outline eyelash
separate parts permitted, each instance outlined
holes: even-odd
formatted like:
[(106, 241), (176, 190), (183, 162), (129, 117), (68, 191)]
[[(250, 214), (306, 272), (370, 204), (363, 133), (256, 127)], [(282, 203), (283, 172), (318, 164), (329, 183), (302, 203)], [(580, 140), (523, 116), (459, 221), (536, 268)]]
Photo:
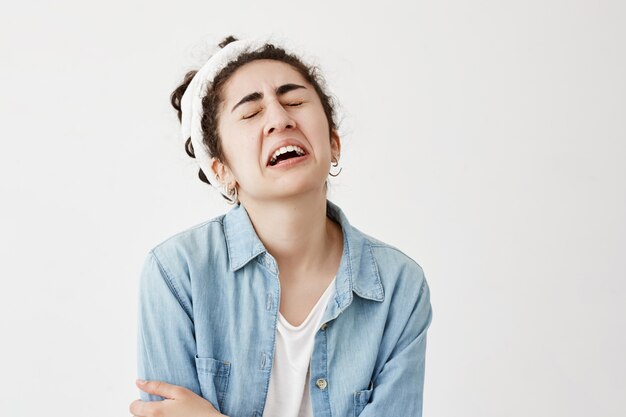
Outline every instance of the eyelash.
[[(296, 102), (298, 103), (294, 103), (286, 104), (289, 106), (299, 106), (303, 104), (303, 102)], [(257, 112), (256, 112), (249, 116), (244, 117), (241, 119), (249, 119), (253, 117), (261, 111)]]

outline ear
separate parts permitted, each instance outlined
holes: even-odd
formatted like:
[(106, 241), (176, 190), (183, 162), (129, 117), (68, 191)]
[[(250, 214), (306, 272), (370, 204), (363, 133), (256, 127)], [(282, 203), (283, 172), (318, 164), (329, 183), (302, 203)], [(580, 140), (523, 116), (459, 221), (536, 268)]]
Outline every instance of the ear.
[(215, 158), (214, 157), (211, 163), (211, 168), (215, 174), (219, 181), (222, 186), (225, 186), (230, 183), (231, 179), (231, 174), (230, 170), (224, 163)]
[(338, 161), (340, 157), (341, 146), (341, 142), (340, 137), (338, 133), (334, 128), (331, 133), (331, 153), (334, 158)]

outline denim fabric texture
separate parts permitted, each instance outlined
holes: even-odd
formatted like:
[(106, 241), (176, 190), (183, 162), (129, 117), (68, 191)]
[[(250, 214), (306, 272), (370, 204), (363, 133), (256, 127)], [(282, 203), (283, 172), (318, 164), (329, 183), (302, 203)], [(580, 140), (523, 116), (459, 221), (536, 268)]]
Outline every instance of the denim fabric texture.
[[(279, 271), (275, 260), (259, 240), (244, 206), (238, 205), (221, 215), (172, 236), (149, 251), (142, 268), (139, 283), (137, 342), (138, 378), (163, 381), (188, 388), (212, 403), (221, 413), (231, 417), (262, 417), (272, 366), (280, 294)], [(341, 225), (344, 238), (342, 255), (335, 282), (336, 294), (329, 302), (316, 335), (310, 365), (310, 393), (315, 417), (418, 417), (422, 415), (427, 330), (432, 319), (429, 288), (420, 265), (400, 250), (365, 234), (350, 224), (342, 209), (327, 199), (327, 215)], [(156, 401), (164, 398), (139, 391), (142, 401)]]

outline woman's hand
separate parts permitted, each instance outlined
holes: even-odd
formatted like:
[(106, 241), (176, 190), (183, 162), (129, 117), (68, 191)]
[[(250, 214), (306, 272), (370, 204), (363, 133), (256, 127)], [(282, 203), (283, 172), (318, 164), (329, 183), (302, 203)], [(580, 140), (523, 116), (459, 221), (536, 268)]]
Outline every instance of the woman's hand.
[(161, 401), (148, 401), (136, 400), (131, 403), (129, 409), (133, 416), (142, 417), (151, 417), (155, 416), (164, 417), (226, 417), (218, 412), (210, 402), (199, 396), (192, 391), (184, 387), (170, 384), (160, 381), (147, 381), (137, 380), (136, 383), (140, 390), (166, 398)]

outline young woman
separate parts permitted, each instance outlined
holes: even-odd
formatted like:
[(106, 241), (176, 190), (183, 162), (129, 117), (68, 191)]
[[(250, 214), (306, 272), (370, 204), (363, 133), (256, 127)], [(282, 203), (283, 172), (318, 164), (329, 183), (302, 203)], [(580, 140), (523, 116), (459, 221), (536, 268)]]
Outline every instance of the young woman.
[(198, 71), (191, 71), (172, 95), (172, 104), (178, 111), (188, 154), (200, 164), (199, 178), (217, 187), (234, 206), (228, 212), (172, 236), (149, 251), (141, 272), (138, 324), (138, 384), (141, 399), (129, 405), (134, 416), (320, 417), (325, 416), (422, 416), (426, 337), (432, 314), (429, 289), (422, 268), (400, 250), (365, 234), (350, 224), (343, 210), (326, 198), (328, 172), (339, 163), (341, 147), (331, 97), (325, 92), (316, 69), (274, 43), (262, 39), (238, 40), (229, 36), (219, 45), (221, 49)]

